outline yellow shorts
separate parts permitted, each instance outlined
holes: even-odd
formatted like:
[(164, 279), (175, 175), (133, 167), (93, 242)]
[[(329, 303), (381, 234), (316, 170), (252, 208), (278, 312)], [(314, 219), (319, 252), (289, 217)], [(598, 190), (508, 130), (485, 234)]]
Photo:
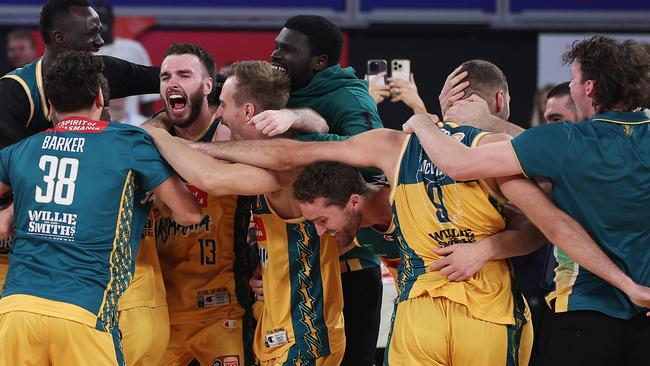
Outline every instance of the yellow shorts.
[(305, 359), (298, 357), (289, 356), (293, 353), (290, 351), (283, 355), (282, 357), (266, 361), (260, 361), (260, 366), (338, 366), (341, 364), (344, 354), (343, 349), (339, 352), (333, 353), (326, 356), (315, 359)]
[(139, 366), (158, 365), (168, 344), (170, 332), (169, 316), (167, 306), (153, 307), (138, 307), (119, 311), (119, 321), (122, 338), (122, 343), (126, 365), (131, 366)]
[(170, 328), (170, 340), (159, 365), (186, 365), (193, 359), (198, 360), (201, 365), (215, 365), (242, 366), (246, 365), (245, 360), (243, 327), (242, 320), (213, 319), (197, 321), (190, 323), (172, 324)]
[(19, 311), (13, 311), (0, 315), (0, 343), (2, 347), (0, 354), (0, 365), (51, 365), (55, 366), (82, 365), (107, 366), (124, 365), (117, 329), (113, 334), (101, 331), (71, 320), (47, 316), (39, 314)]
[[(386, 358), (389, 366), (408, 365), (440, 365), (469, 366), (500, 365), (528, 365), (532, 347), (533, 333), (529, 312), (522, 313), (517, 325), (508, 325), (493, 323), (474, 318), (464, 306), (443, 297), (422, 296), (398, 303), (394, 316)], [(522, 304), (526, 310), (528, 305)]]

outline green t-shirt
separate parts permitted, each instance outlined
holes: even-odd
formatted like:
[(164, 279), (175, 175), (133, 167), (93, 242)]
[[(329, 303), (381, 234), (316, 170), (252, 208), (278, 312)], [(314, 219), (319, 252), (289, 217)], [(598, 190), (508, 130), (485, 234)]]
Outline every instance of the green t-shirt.
[[(650, 118), (643, 112), (612, 112), (594, 115), (591, 120), (574, 124), (569, 121), (561, 123), (543, 125), (526, 131), (511, 141), (524, 173), (529, 176), (547, 177), (553, 183), (553, 196), (557, 205), (580, 223), (613, 261), (619, 265), (635, 282), (650, 287), (650, 170)], [(546, 299), (554, 301), (556, 312), (579, 310), (595, 310), (617, 318), (628, 319), (644, 311), (631, 303), (626, 295), (580, 266), (560, 250), (556, 249), (557, 266), (556, 270), (555, 289)]]

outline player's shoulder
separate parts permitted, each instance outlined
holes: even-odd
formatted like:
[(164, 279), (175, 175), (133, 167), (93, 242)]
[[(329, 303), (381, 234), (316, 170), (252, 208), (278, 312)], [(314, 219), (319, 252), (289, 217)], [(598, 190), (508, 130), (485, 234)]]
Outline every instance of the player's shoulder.
[(470, 125), (461, 125), (451, 122), (438, 122), (438, 127), (446, 134), (452, 137), (458, 141), (470, 146), (474, 144), (474, 140), (478, 137), (486, 133), (481, 129)]

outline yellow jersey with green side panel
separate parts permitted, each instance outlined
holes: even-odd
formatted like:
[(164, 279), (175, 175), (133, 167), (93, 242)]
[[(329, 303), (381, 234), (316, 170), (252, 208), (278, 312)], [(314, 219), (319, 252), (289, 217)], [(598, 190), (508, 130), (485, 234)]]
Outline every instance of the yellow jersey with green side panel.
[[(217, 197), (213, 196), (190, 184), (186, 184), (197, 200), (202, 209), (203, 218), (200, 223), (188, 226), (179, 225), (170, 217), (157, 218), (154, 228), (159, 257), (166, 289), (171, 324), (193, 322), (198, 320), (215, 319), (242, 319), (252, 300), (248, 280), (252, 271), (249, 267), (247, 235), (250, 221), (250, 203), (247, 197), (233, 195)], [(215, 120), (196, 141), (211, 142), (219, 123)]]
[(262, 271), (264, 294), (264, 301), (258, 301), (253, 308), (258, 321), (253, 346), (256, 355), (262, 362), (276, 359), (295, 360), (313, 360), (334, 353), (342, 353), (345, 347), (345, 335), (343, 319), (343, 299), (336, 239), (330, 236), (319, 237), (313, 223), (301, 217), (287, 220), (281, 219), (272, 209), (265, 196), (258, 196), (253, 205), (253, 215)]
[[(391, 195), (391, 201), (397, 225), (396, 232), (402, 260), (398, 270), (398, 301), (421, 296), (444, 297), (466, 306), (475, 318), (501, 324), (515, 324), (515, 320), (511, 270), (508, 260), (490, 261), (475, 275), (467, 281), (457, 282), (450, 281), (438, 271), (428, 272), (426, 267), (441, 258), (431, 250), (455, 244), (475, 245), (478, 241), (503, 230), (506, 224), (499, 204), (489, 196), (488, 190), (477, 181), (454, 181), (432, 163), (416, 135), (407, 135), (403, 145)], [(446, 134), (468, 146), (474, 146), (485, 133), (473, 127), (439, 123), (438, 127)]]

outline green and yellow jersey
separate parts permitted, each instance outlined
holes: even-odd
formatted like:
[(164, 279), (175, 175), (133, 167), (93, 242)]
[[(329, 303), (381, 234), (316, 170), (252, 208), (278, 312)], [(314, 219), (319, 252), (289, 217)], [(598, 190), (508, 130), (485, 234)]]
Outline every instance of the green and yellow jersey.
[(312, 360), (334, 353), (342, 353), (345, 347), (345, 336), (342, 310), (343, 302), (337, 244), (335, 238), (328, 236), (319, 237), (313, 223), (301, 217), (287, 220), (281, 219), (273, 210), (264, 195), (258, 197), (253, 206), (255, 228), (261, 263), (264, 293), (264, 301), (258, 301), (254, 306), (254, 312), (258, 321), (253, 345), (256, 356), (263, 361), (276, 359), (293, 360)]

